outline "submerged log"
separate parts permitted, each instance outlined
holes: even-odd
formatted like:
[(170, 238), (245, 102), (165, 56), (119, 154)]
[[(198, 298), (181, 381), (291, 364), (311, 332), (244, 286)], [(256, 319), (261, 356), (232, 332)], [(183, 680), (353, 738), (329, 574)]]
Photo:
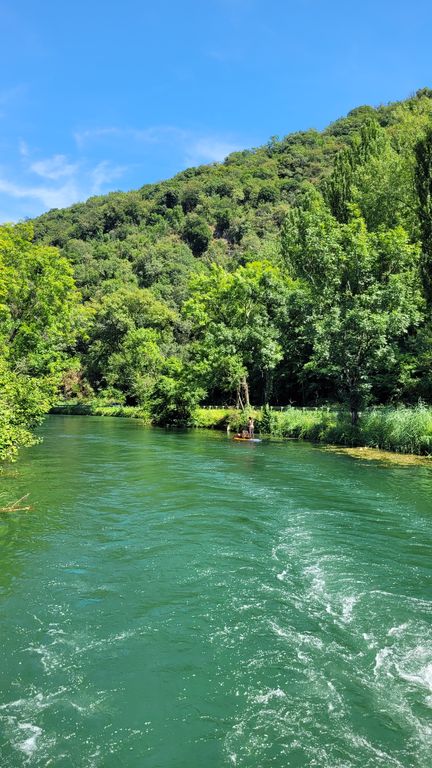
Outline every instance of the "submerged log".
[(33, 508), (30, 506), (19, 506), (21, 502), (28, 498), (29, 494), (26, 494), (16, 501), (6, 506), (0, 508), (0, 512), (5, 512), (28, 511)]

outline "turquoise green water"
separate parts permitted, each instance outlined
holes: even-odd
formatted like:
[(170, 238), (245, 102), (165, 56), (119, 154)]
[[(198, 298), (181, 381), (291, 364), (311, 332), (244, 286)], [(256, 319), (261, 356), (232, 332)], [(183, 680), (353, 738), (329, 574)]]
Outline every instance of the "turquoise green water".
[(213, 768), (219, 767), (429, 768), (432, 743), (432, 471), (423, 467), (388, 467), (332, 454), (307, 444), (238, 444), (210, 432), (178, 433), (144, 429), (136, 421), (83, 417), (50, 417), (43, 429), (44, 443), (25, 452), (16, 468), (19, 475), (0, 481), (9, 499), (30, 491), (33, 511), (0, 517), (0, 765), (4, 768), (53, 766), (57, 768)]

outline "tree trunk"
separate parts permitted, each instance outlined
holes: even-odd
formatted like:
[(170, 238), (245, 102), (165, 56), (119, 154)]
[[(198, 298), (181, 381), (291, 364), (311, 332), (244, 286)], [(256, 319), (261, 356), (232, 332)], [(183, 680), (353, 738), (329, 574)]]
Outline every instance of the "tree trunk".
[(236, 409), (240, 409), (243, 410), (243, 404), (241, 396), (241, 384), (240, 381), (237, 387), (236, 400)]
[(356, 407), (352, 407), (350, 408), (351, 418), (351, 422), (352, 426), (357, 426), (359, 418), (359, 413)]
[(245, 408), (250, 406), (249, 393), (249, 387), (247, 381), (246, 376), (244, 376), (241, 381), (240, 384), (241, 392), (243, 393), (244, 397), (244, 404)]
[(272, 396), (273, 390), (273, 373), (268, 371), (266, 373), (265, 380), (264, 401), (266, 404), (270, 402)]
[(353, 427), (357, 426), (359, 419), (359, 409), (361, 405), (361, 398), (358, 391), (355, 390), (350, 392), (349, 402), (351, 418), (351, 423)]

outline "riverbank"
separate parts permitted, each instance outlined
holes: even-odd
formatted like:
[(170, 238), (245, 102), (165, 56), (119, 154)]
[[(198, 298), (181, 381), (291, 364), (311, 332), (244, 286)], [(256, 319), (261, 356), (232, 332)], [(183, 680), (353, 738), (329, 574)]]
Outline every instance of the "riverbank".
[[(414, 407), (382, 407), (372, 408), (362, 413), (358, 426), (352, 427), (348, 414), (326, 407), (314, 409), (289, 407), (284, 410), (276, 410), (271, 408), (251, 409), (256, 425), (256, 431), (265, 436), (287, 439), (296, 438), (322, 444), (372, 448), (406, 454), (432, 456), (432, 408), (419, 405)], [(144, 408), (117, 404), (104, 404), (97, 400), (84, 402), (58, 403), (50, 412), (71, 415), (93, 415), (136, 418), (151, 426), (151, 416)], [(197, 428), (226, 430), (229, 426), (232, 431), (239, 429), (247, 419), (244, 412), (228, 408), (201, 407), (194, 412), (191, 426)]]
[(151, 425), (151, 420), (149, 412), (145, 409), (137, 406), (129, 406), (117, 404), (105, 404), (95, 399), (86, 401), (78, 401), (59, 402), (50, 409), (50, 414), (76, 415), (85, 415), (135, 418), (144, 421), (146, 424)]

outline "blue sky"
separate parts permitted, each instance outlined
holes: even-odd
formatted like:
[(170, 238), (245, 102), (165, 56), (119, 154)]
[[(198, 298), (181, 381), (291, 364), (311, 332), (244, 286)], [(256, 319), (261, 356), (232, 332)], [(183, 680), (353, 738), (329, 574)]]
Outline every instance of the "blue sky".
[(167, 177), (191, 165), (221, 160), (233, 149), (262, 145), (271, 136), (314, 127), (320, 129), (359, 104), (377, 104), (404, 98), (420, 87), (432, 86), (432, 60), (430, 56), (432, 5), (429, 1), (364, 0), (360, 3), (338, 0), (220, 0), (78, 0), (68, 3), (57, 0), (0, 0), (1, 49), (0, 57), (0, 221), (16, 220), (115, 189), (127, 190)]

